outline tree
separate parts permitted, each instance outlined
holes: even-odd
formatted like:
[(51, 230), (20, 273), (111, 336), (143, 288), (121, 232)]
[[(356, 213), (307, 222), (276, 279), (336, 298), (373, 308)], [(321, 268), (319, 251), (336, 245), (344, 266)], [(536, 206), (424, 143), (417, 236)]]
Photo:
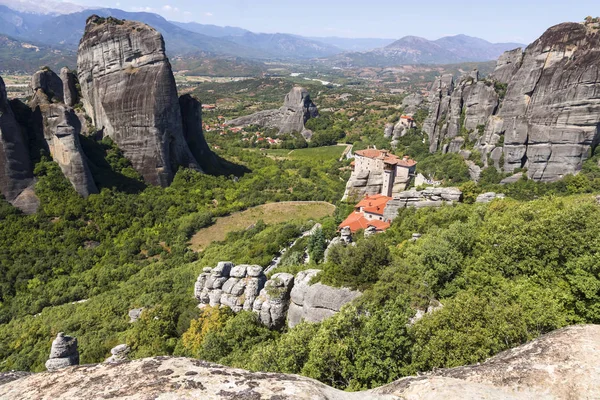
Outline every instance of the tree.
[(310, 258), (315, 264), (319, 264), (324, 258), (324, 253), (326, 245), (325, 237), (322, 229), (318, 228), (310, 237), (308, 246), (308, 250)]

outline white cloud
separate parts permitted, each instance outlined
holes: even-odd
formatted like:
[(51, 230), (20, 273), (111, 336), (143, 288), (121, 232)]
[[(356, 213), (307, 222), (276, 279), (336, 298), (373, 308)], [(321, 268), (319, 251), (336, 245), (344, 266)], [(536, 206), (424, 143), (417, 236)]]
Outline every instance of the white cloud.
[(204, 15), (208, 17), (212, 17), (213, 15), (213, 13), (209, 12), (205, 12)]

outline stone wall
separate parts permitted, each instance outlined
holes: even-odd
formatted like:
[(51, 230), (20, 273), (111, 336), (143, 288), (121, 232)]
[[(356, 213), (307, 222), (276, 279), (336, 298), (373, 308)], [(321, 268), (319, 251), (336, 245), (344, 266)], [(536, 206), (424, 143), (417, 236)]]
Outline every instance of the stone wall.
[(301, 271), (296, 276), (286, 273), (275, 274), (268, 280), (261, 266), (253, 265), (240, 265), (236, 266), (230, 262), (219, 262), (215, 268), (206, 267), (199, 276), (195, 285), (195, 296), (201, 307), (210, 306), (227, 306), (235, 312), (246, 311), (253, 311), (258, 314), (261, 323), (273, 329), (282, 329), (286, 323), (290, 328), (304, 320), (310, 322), (319, 322), (340, 312), (341, 307), (357, 297), (362, 293), (343, 288), (334, 288), (318, 283), (311, 286), (310, 282), (321, 270), (313, 270)]
[(393, 221), (396, 217), (400, 208), (414, 207), (418, 208), (429, 207), (439, 207), (446, 204), (450, 204), (462, 201), (462, 193), (459, 188), (451, 187), (440, 188), (438, 187), (429, 187), (420, 191), (414, 189), (402, 192), (397, 195), (387, 203), (384, 213), (384, 221)]

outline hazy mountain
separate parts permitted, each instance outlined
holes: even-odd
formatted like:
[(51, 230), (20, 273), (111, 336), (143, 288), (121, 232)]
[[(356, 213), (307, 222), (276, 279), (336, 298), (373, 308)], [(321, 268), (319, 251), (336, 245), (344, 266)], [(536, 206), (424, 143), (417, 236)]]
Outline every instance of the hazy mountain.
[(293, 35), (277, 33), (275, 34), (256, 33), (248, 32), (241, 36), (231, 36), (227, 37), (228, 40), (253, 49), (259, 49), (270, 54), (276, 58), (309, 58), (326, 57), (344, 52), (337, 47)]
[[(5, 34), (11, 36), (26, 36), (31, 34), (38, 25), (51, 18), (51, 16), (31, 13), (26, 13), (14, 10), (4, 5), (0, 5), (0, 34)], [(4, 0), (0, 0), (1, 3)]]
[(44, 0), (0, 0), (0, 5), (5, 5), (16, 11), (26, 13), (33, 13), (43, 15), (53, 15), (68, 14), (82, 11), (92, 8), (80, 5), (62, 1)]
[(226, 26), (224, 27), (214, 25), (206, 24), (202, 24), (194, 22), (182, 23), (184, 22), (168, 21), (180, 27), (189, 31), (215, 37), (240, 36), (250, 32), (247, 30), (242, 28)]
[(422, 64), (448, 64), (464, 62), (487, 61), (496, 59), (504, 52), (524, 45), (513, 43), (505, 43), (493, 44), (482, 39), (461, 35), (446, 37), (433, 41), (414, 36), (406, 36), (380, 49), (364, 52), (352, 52), (332, 57), (331, 61), (337, 65), (362, 67), (367, 66), (385, 67), (399, 65)]
[(76, 66), (76, 52), (31, 42), (24, 41), (4, 35), (0, 35), (0, 71), (9, 71), (14, 72), (19, 71), (28, 73), (32, 73), (40, 69), (41, 66), (48, 66), (57, 72), (61, 67), (66, 66), (73, 68)]
[(347, 51), (366, 51), (387, 46), (395, 41), (395, 39), (367, 38), (352, 38), (330, 37), (309, 37), (309, 39), (334, 46)]
[(157, 14), (142, 12), (128, 12), (117, 9), (99, 9), (91, 11), (87, 11), (57, 16), (42, 22), (29, 37), (42, 43), (58, 43), (73, 49), (77, 48), (85, 27), (85, 21), (92, 13), (105, 17), (112, 16), (116, 18), (140, 21), (157, 29), (164, 37), (167, 47), (167, 52), (172, 55), (177, 55), (200, 52), (207, 52), (217, 55), (233, 55), (242, 57), (259, 58), (268, 56), (259, 51), (243, 47), (238, 44), (220, 38), (216, 38), (186, 30), (171, 23)]

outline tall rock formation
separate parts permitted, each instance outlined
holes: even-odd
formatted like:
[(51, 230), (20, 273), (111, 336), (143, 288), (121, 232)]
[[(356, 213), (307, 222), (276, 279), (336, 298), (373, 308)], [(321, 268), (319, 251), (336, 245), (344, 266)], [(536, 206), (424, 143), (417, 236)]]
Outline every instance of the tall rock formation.
[(27, 139), (18, 123), (8, 100), (4, 82), (0, 76), (0, 191), (5, 199), (26, 213), (35, 213), (39, 203), (33, 191), (34, 180)]
[(50, 356), (45, 365), (48, 371), (56, 371), (60, 369), (79, 364), (78, 342), (76, 338), (64, 335), (64, 333), (60, 331), (52, 344)]
[(286, 96), (282, 107), (274, 110), (266, 110), (250, 115), (238, 118), (227, 122), (228, 125), (235, 126), (241, 126), (254, 125), (278, 129), (281, 134), (297, 132), (302, 134), (308, 141), (313, 133), (305, 128), (305, 124), (309, 119), (318, 117), (318, 111), (316, 106), (312, 101), (309, 93), (305, 88), (299, 87), (294, 87)]
[(179, 103), (181, 110), (182, 118), (183, 134), (193, 156), (202, 170), (208, 172), (213, 168), (217, 167), (219, 162), (216, 156), (211, 150), (203, 135), (202, 122), (202, 103), (192, 95), (187, 94), (179, 97)]
[(170, 63), (165, 54), (165, 47), (162, 35), (152, 27), (139, 22), (118, 20), (110, 17), (106, 19), (94, 15), (88, 18), (84, 35), (79, 46), (77, 69), (85, 108), (93, 123), (101, 134), (112, 138), (148, 183), (165, 186), (171, 182), (178, 166), (199, 168), (184, 138), (182, 118), (175, 82)]
[[(81, 121), (73, 109), (61, 102), (57, 102), (58, 97), (50, 97), (43, 87), (37, 88), (29, 105), (33, 111), (32, 125), (33, 133), (44, 146), (80, 195), (85, 197), (98, 192), (89, 168), (88, 163), (79, 139), (82, 129)], [(62, 83), (54, 85), (63, 89), (63, 83), (54, 72), (47, 70), (42, 73), (36, 73), (33, 78), (31, 88), (36, 87), (37, 76), (45, 76), (48, 81), (55, 82), (57, 78)]]
[(78, 102), (77, 78), (75, 74), (68, 69), (67, 67), (63, 67), (60, 72), (60, 78), (62, 82), (63, 86), (63, 96), (65, 105), (70, 107), (74, 107)]
[(519, 168), (527, 169), (528, 178), (538, 181), (555, 181), (580, 171), (582, 164), (593, 152), (600, 141), (600, 80), (598, 60), (600, 56), (600, 28), (597, 23), (564, 23), (551, 28), (522, 52), (519, 48), (506, 53), (498, 60), (496, 69), (489, 80), (474, 82), (473, 77), (467, 76), (454, 88), (449, 77), (445, 76), (435, 82), (431, 95), (430, 114), (423, 128), (430, 138), (430, 151), (442, 150), (457, 153), (466, 141), (471, 141), (483, 155), (482, 161), (487, 164), (489, 158), (495, 167), (509, 173)]

